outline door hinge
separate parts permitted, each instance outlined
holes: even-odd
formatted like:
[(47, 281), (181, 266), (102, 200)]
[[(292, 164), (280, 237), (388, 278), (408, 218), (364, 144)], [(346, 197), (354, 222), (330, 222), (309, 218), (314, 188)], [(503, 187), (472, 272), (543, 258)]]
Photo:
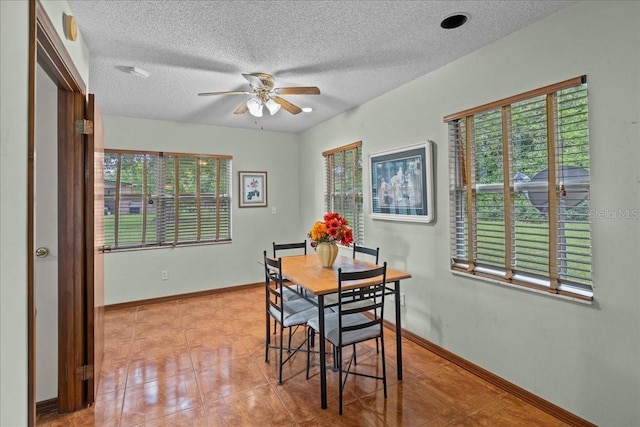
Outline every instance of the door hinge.
[(94, 374), (93, 369), (93, 365), (82, 365), (76, 369), (76, 379), (79, 381), (86, 381), (93, 378)]
[(86, 134), (88, 135), (93, 134), (93, 121), (85, 119), (78, 119), (75, 121), (75, 125), (76, 133), (79, 134)]

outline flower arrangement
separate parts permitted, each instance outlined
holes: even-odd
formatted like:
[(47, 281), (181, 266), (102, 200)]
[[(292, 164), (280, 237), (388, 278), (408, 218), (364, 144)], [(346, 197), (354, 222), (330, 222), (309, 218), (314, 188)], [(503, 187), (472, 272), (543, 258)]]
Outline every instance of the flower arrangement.
[(312, 227), (307, 236), (311, 239), (311, 246), (315, 248), (320, 243), (326, 242), (331, 243), (339, 243), (346, 246), (350, 245), (353, 241), (353, 233), (346, 219), (342, 216), (335, 212), (325, 213), (324, 218), (323, 216), (324, 221), (317, 221)]
[(248, 200), (252, 200), (253, 197), (258, 197), (260, 196), (260, 192), (258, 186), (259, 185), (258, 181), (254, 178), (247, 186), (247, 188), (248, 186), (250, 191), (248, 191), (246, 196)]

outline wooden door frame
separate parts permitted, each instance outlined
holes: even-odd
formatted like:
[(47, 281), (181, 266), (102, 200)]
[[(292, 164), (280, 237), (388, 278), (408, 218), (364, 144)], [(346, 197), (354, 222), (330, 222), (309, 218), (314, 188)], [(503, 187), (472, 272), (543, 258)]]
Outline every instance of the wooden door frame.
[(85, 198), (85, 216), (87, 226), (85, 236), (85, 262), (87, 278), (86, 295), (86, 309), (87, 357), (85, 362), (92, 368), (93, 376), (89, 376), (86, 389), (88, 402), (94, 402), (98, 392), (99, 376), (101, 369), (104, 351), (104, 242), (104, 137), (104, 125), (101, 111), (96, 103), (94, 94), (88, 94), (85, 113), (86, 119), (93, 123), (93, 133), (87, 136), (84, 171), (86, 175)]
[[(34, 174), (36, 78), (36, 68), (39, 64), (59, 89), (58, 128), (58, 146), (66, 149), (81, 142), (82, 136), (76, 136), (74, 130), (75, 116), (80, 109), (79, 105), (62, 105), (61, 99), (67, 100), (66, 92), (83, 101), (86, 97), (86, 85), (47, 14), (39, 0), (29, 0), (29, 10), (28, 147), (27, 265), (28, 327), (28, 426), (35, 426), (36, 416), (35, 377), (36, 331), (34, 277), (34, 208), (35, 186)], [(84, 220), (78, 221), (78, 211), (82, 220), (84, 210), (83, 187), (83, 158), (74, 160), (75, 154), (70, 158), (59, 154), (58, 173), (58, 193), (68, 191), (64, 186), (73, 183), (76, 194), (80, 183), (80, 197), (74, 197), (69, 203), (59, 204), (59, 275), (58, 329), (59, 337), (59, 364), (75, 359), (80, 350), (78, 341), (81, 337), (82, 329), (77, 327), (78, 318), (69, 319), (61, 314), (78, 312), (78, 294), (83, 291), (85, 269), (84, 262), (85, 243), (74, 244), (78, 237), (84, 235)], [(74, 383), (75, 372), (68, 372), (64, 377), (70, 388), (61, 390), (59, 381), (58, 397), (77, 396), (77, 387)], [(77, 403), (63, 401), (63, 412), (79, 409)], [(68, 247), (77, 247), (72, 253), (67, 253)], [(84, 100), (81, 109), (84, 115)]]

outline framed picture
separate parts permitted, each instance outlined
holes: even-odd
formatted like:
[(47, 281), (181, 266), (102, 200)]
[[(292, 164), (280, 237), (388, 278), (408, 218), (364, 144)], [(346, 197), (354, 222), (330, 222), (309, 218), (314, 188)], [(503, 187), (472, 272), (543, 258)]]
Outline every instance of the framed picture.
[(239, 171), (240, 198), (239, 207), (267, 207), (267, 172), (247, 172)]
[(371, 218), (384, 220), (426, 222), (432, 222), (435, 218), (433, 194), (432, 147), (431, 140), (423, 143), (370, 154), (370, 182)]

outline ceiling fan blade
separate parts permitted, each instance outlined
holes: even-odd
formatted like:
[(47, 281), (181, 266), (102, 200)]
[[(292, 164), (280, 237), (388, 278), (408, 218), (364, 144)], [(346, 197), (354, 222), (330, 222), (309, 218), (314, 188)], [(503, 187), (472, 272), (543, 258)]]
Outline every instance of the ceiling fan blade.
[(198, 96), (202, 96), (221, 95), (231, 95), (240, 94), (249, 95), (253, 94), (251, 92), (243, 91), (224, 91), (220, 92), (216, 92), (198, 93)]
[(276, 93), (284, 95), (302, 94), (313, 95), (319, 95), (320, 91), (318, 87), (285, 87), (281, 88), (274, 89)]
[(284, 99), (277, 96), (274, 96), (270, 98), (272, 99), (276, 102), (281, 105), (282, 109), (283, 108), (290, 113), (295, 115), (301, 112), (301, 108), (295, 105)]
[(234, 112), (234, 114), (243, 114), (247, 112), (248, 111), (248, 107), (246, 101), (244, 101)]

